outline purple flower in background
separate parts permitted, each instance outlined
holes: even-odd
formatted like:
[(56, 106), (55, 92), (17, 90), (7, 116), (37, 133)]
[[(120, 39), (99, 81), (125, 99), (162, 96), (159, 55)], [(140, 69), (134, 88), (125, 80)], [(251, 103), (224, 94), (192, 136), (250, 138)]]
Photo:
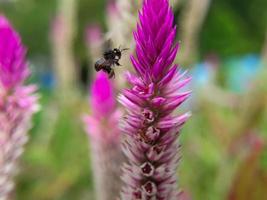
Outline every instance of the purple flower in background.
[[(114, 88), (112, 83), (104, 72), (98, 72), (96, 78), (92, 84), (91, 91), (90, 103), (92, 111), (91, 115), (86, 117), (85, 120), (87, 124), (87, 131), (93, 139), (104, 142), (105, 140), (109, 142), (110, 139), (117, 141), (115, 142), (120, 142), (118, 138), (120, 136), (117, 128), (116, 130), (116, 124), (118, 124), (118, 121), (121, 114), (119, 110), (116, 107)], [(114, 127), (108, 131), (105, 129), (109, 127)]]
[(116, 17), (114, 18), (118, 17), (118, 9), (117, 2), (114, 0), (109, 0), (107, 4), (107, 13), (109, 18), (113, 18)]
[(24, 46), (22, 45), (21, 40), (19, 36), (13, 29), (10, 25), (8, 21), (4, 17), (0, 16), (0, 25), (1, 29), (0, 34), (0, 74), (1, 86), (5, 88), (7, 90), (13, 88), (22, 83), (29, 74), (29, 70), (28, 70), (26, 61), (25, 60), (26, 50)]
[(94, 43), (101, 43), (102, 41), (102, 32), (100, 26), (95, 24), (96, 25), (91, 25), (87, 27), (85, 36), (86, 36), (85, 38), (87, 43), (89, 44)]
[[(100, 26), (96, 24), (94, 24), (88, 26), (85, 32), (85, 37), (88, 53), (92, 61), (96, 61), (98, 58), (102, 56), (103, 52), (103, 47), (104, 43), (103, 42), (104, 40), (102, 31)], [(95, 70), (92, 70), (90, 74), (93, 75), (95, 72)]]
[(189, 97), (190, 92), (179, 92), (179, 90), (189, 82), (191, 78), (184, 78), (186, 73), (181, 73), (173, 62), (176, 56), (179, 45), (174, 43), (176, 32), (176, 28), (174, 25), (174, 15), (167, 0), (145, 0), (143, 6), (142, 10), (139, 14), (140, 21), (134, 34), (136, 45), (136, 56), (131, 56), (131, 61), (137, 74), (128, 73), (127, 77), (129, 82), (132, 86), (131, 89), (125, 89), (118, 100), (124, 105), (128, 112), (122, 124), (122, 131), (126, 133), (123, 148), (124, 153), (128, 158), (129, 162), (123, 166), (123, 174), (122, 179), (125, 184), (123, 188), (121, 196), (122, 200), (176, 200), (180, 197), (177, 185), (176, 171), (180, 157), (178, 153), (179, 147), (177, 140), (180, 130), (182, 126), (191, 115), (188, 113), (177, 116), (172, 114), (175, 109)]
[(3, 200), (9, 199), (12, 191), (14, 187), (14, 183), (13, 179), (17, 171), (17, 162), (23, 151), (24, 146), (28, 139), (27, 132), (31, 126), (31, 122), (32, 114), (38, 110), (37, 96), (33, 94), (36, 90), (35, 85), (25, 86), (22, 84), (29, 74), (29, 70), (25, 58), (26, 51), (24, 46), (22, 45), (20, 37), (9, 23), (6, 18), (0, 15), (0, 175), (1, 179), (0, 184), (0, 199)]
[(90, 102), (92, 114), (84, 118), (87, 133), (88, 133), (91, 144), (91, 154), (95, 179), (96, 197), (97, 200), (107, 200), (114, 199), (119, 196), (120, 188), (120, 179), (118, 178), (120, 175), (120, 165), (123, 159), (123, 155), (120, 146), (120, 139), (119, 120), (121, 116), (121, 112), (117, 108), (115, 102), (114, 88), (112, 82), (104, 72), (98, 72), (95, 80), (92, 85)]
[(103, 73), (98, 73), (97, 77), (93, 85), (91, 90), (92, 94), (91, 101), (92, 108), (94, 113), (100, 117), (108, 117), (115, 109), (115, 98), (114, 89), (112, 84), (110, 80), (108, 80), (108, 77)]

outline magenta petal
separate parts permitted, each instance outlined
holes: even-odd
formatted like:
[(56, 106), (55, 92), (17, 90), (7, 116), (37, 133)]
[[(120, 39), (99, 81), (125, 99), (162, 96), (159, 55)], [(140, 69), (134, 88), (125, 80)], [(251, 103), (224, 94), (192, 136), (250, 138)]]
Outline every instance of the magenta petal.
[(145, 73), (144, 70), (144, 68), (143, 70), (140, 64), (139, 64), (133, 56), (131, 56), (131, 60), (133, 64), (133, 65), (138, 73), (141, 74)]
[(5, 17), (0, 15), (0, 84), (8, 90), (15, 87), (19, 85), (28, 77), (29, 73), (29, 69), (27, 68), (27, 64), (25, 56), (26, 56), (26, 49), (22, 43), (19, 35), (9, 23)]
[(159, 86), (162, 87), (160, 86), (165, 86), (165, 84), (166, 84), (172, 80), (177, 70), (177, 65), (174, 65), (166, 74), (163, 79), (159, 82)]
[(24, 152), (24, 148), (29, 138), (28, 131), (32, 126), (32, 122), (31, 122), (33, 114), (38, 111), (41, 107), (37, 104), (39, 97), (36, 93), (37, 87), (33, 85), (27, 86), (23, 83), (30, 73), (28, 67), (26, 57), (26, 49), (22, 43), (20, 36), (5, 17), (0, 14), (0, 172), (1, 176), (0, 191), (0, 199), (9, 199), (14, 194), (15, 184), (15, 176), (19, 168), (18, 164), (22, 154)]
[(118, 101), (128, 109), (128, 111), (140, 112), (138, 111), (140, 111), (140, 107), (134, 103), (132, 102), (127, 98), (123, 95), (121, 95), (118, 97)]
[(107, 73), (101, 72), (99, 72), (95, 80), (92, 85), (91, 92), (91, 101), (93, 112), (98, 114), (99, 116), (103, 115), (107, 115), (115, 110), (115, 99), (113, 89), (114, 91), (113, 86), (110, 80), (106, 74)]
[(177, 53), (179, 49), (179, 44), (176, 44), (176, 45), (172, 50), (169, 55), (169, 56), (166, 61), (165, 63), (167, 67), (168, 66), (171, 65), (174, 61), (176, 57)]
[(161, 128), (167, 129), (170, 128), (182, 125), (191, 115), (190, 113), (186, 113), (182, 115), (174, 118), (171, 118), (163, 120), (162, 121), (158, 123), (158, 127)]
[(190, 92), (187, 92), (181, 95), (175, 96), (177, 97), (173, 97), (167, 102), (169, 103), (164, 104), (163, 108), (166, 112), (168, 111), (172, 111), (182, 103), (190, 96)]
[(127, 79), (131, 88), (123, 91), (118, 99), (128, 112), (121, 124), (121, 129), (126, 135), (123, 145), (124, 152), (128, 159), (128, 164), (124, 165), (122, 179), (125, 183), (122, 190), (121, 199), (126, 200), (140, 199), (145, 200), (157, 199), (164, 200), (177, 199), (179, 194), (176, 185), (177, 180), (176, 175), (176, 171), (180, 158), (178, 152), (180, 147), (177, 141), (182, 126), (189, 117), (189, 113), (179, 116), (174, 116), (173, 111), (190, 96), (190, 92), (181, 93), (180, 89), (190, 81), (181, 70), (177, 70), (178, 66), (173, 63), (179, 48), (179, 44), (174, 43), (176, 35), (176, 26), (173, 24), (174, 20), (174, 15), (169, 4), (169, 0), (144, 0), (142, 9), (139, 13), (139, 22), (137, 25), (137, 30), (133, 33), (136, 44), (135, 54), (131, 58), (132, 63), (135, 74), (127, 73)]
[(133, 92), (129, 90), (124, 90), (124, 92), (123, 92), (125, 97), (126, 97), (130, 100), (136, 104), (139, 104), (137, 105), (142, 106), (144, 104), (143, 100), (139, 97)]
[(166, 102), (166, 99), (162, 97), (156, 97), (152, 99), (151, 102), (154, 107), (158, 108), (159, 107)]

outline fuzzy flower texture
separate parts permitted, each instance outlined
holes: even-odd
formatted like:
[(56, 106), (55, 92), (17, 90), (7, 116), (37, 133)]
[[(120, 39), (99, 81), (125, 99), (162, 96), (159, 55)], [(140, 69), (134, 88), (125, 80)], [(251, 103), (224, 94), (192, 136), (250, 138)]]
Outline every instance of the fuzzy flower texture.
[(85, 116), (84, 120), (86, 124), (86, 129), (88, 133), (92, 140), (96, 141), (98, 143), (119, 143), (120, 131), (115, 127), (118, 123), (121, 113), (116, 107), (116, 104), (113, 84), (108, 78), (105, 72), (99, 72), (96, 78), (92, 84), (91, 93), (90, 103), (92, 110), (92, 114), (89, 116)]
[(90, 101), (91, 111), (90, 115), (84, 118), (87, 133), (88, 133), (91, 144), (91, 155), (93, 166), (95, 184), (96, 196), (96, 200), (115, 200), (119, 196), (120, 190), (120, 179), (118, 178), (120, 175), (120, 168), (118, 167), (122, 163), (123, 157), (120, 147), (120, 131), (118, 126), (121, 113), (116, 105), (114, 88), (112, 82), (104, 72), (98, 72), (96, 78), (92, 84)]
[(0, 199), (4, 200), (11, 198), (10, 195), (14, 187), (13, 179), (17, 171), (17, 163), (20, 156), (22, 154), (24, 145), (28, 139), (27, 132), (31, 125), (31, 120), (32, 114), (38, 110), (37, 96), (33, 94), (36, 90), (36, 86), (24, 86), (23, 83), (29, 74), (29, 71), (25, 57), (26, 51), (25, 47), (22, 45), (20, 37), (9, 23), (6, 18), (0, 15)]
[(119, 96), (119, 101), (124, 105), (128, 112), (122, 124), (122, 130), (125, 134), (126, 138), (123, 145), (123, 151), (128, 158), (129, 162), (123, 166), (123, 173), (122, 178), (124, 185), (121, 195), (121, 200), (175, 200), (180, 199), (177, 183), (176, 171), (180, 157), (178, 153), (179, 145), (177, 139), (182, 126), (191, 115), (188, 113), (174, 117), (173, 111), (190, 96), (190, 92), (179, 92), (179, 90), (189, 82), (190, 78), (185, 77), (185, 73), (181, 73), (177, 65), (173, 64), (175, 58), (180, 44), (175, 44), (176, 28), (174, 25), (174, 15), (170, 6), (168, 0), (145, 0), (142, 9), (139, 13), (140, 22), (137, 26), (134, 36), (136, 43), (136, 48), (135, 55), (130, 57), (136, 73), (128, 73), (127, 78), (132, 87), (124, 90), (122, 95)]

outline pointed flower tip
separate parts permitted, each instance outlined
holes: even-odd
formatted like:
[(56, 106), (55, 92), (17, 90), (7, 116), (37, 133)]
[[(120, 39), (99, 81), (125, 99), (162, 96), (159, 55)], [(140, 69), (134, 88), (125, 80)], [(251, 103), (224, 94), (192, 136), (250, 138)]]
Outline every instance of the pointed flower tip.
[[(131, 86), (131, 89), (123, 91), (119, 98), (120, 103), (126, 108), (127, 114), (124, 119), (121, 129), (127, 136), (124, 142), (123, 150), (129, 161), (129, 165), (123, 169), (124, 174), (122, 179), (126, 185), (122, 193), (122, 200), (135, 199), (142, 199), (146, 200), (155, 199), (160, 199), (164, 200), (173, 199), (177, 199), (176, 178), (176, 169), (179, 162), (177, 137), (183, 125), (192, 114), (189, 112), (178, 116), (172, 115), (173, 111), (185, 101), (189, 96), (191, 92), (186, 92), (178, 91), (189, 82), (182, 70), (178, 70), (178, 66), (173, 64), (178, 50), (179, 45), (175, 45), (176, 28), (174, 24), (174, 15), (169, 4), (169, 0), (144, 0), (143, 7), (139, 14), (139, 22), (134, 33), (134, 38), (136, 42), (136, 47), (135, 54), (130, 58), (136, 74), (127, 74), (127, 79)], [(169, 169), (167, 173), (162, 173), (165, 169)], [(138, 173), (138, 177), (131, 176)], [(139, 173), (134, 172), (139, 171)]]
[(29, 74), (29, 69), (27, 68), (27, 64), (25, 56), (26, 56), (26, 49), (21, 42), (21, 38), (9, 22), (4, 16), (0, 15), (0, 82), (1, 86), (7, 90), (11, 89), (19, 85), (26, 79)]
[(113, 85), (111, 81), (106, 74), (107, 73), (102, 72), (98, 72), (95, 80), (92, 85), (91, 92), (91, 102), (92, 108), (94, 112), (104, 116), (109, 115), (115, 108), (115, 104), (114, 89)]
[(145, 79), (153, 79), (156, 81), (164, 77), (164, 73), (172, 64), (176, 56), (178, 50), (179, 44), (175, 45), (175, 37), (176, 27), (173, 22), (173, 17), (174, 15), (170, 8), (169, 2), (166, 0), (145, 0), (142, 9), (139, 13), (139, 24), (137, 24), (137, 29), (134, 33), (134, 37), (137, 45), (136, 52), (136, 57), (131, 57), (131, 60), (136, 72), (141, 75)]
[[(189, 90), (184, 93), (187, 97), (188, 98), (191, 96), (192, 92), (192, 90)], [(190, 81), (190, 79), (187, 80)]]

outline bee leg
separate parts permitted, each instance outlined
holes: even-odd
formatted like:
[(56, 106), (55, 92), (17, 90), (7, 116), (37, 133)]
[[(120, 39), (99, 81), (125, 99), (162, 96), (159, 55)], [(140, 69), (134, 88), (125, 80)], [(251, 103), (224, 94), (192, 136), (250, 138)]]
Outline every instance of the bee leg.
[(110, 78), (115, 78), (115, 74), (114, 69), (111, 69), (109, 73), (109, 78), (112, 79)]

